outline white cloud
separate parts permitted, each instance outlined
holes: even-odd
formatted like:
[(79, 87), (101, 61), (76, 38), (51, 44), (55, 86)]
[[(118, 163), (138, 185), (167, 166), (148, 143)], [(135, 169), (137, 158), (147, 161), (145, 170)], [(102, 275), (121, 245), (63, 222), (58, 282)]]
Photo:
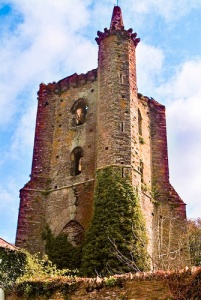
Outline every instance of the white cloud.
[(187, 14), (193, 9), (197, 8), (201, 8), (201, 2), (196, 0), (176, 0), (178, 1), (172, 0), (167, 1), (165, 0), (134, 0), (131, 6), (134, 11), (139, 14), (139, 13), (144, 14), (154, 14), (162, 16), (166, 21), (169, 21), (177, 19)]
[[(30, 170), (31, 158), (33, 143), (33, 138), (35, 123), (35, 115), (37, 103), (37, 92), (38, 86), (42, 81), (46, 83), (59, 80), (63, 77), (70, 75), (75, 72), (81, 73), (96, 67), (97, 55), (97, 47), (95, 43), (92, 44), (83, 34), (83, 30), (87, 25), (89, 21), (89, 11), (86, 7), (92, 2), (79, 0), (71, 1), (57, 0), (32, 1), (13, 0), (6, 2), (12, 4), (12, 15), (6, 16), (5, 23), (0, 25), (1, 29), (0, 35), (1, 39), (0, 48), (0, 121), (3, 144), (1, 148), (1, 176), (0, 199), (0, 235), (4, 237), (8, 236), (10, 240), (14, 236), (17, 216), (18, 196), (18, 191), (26, 181)], [(5, 225), (10, 233), (6, 235)], [(16, 182), (12, 187), (10, 182)], [(18, 18), (19, 22), (15, 22)]]
[[(201, 9), (201, 2), (198, 0), (176, 0), (178, 1), (172, 0), (137, 0), (133, 1), (129, 0), (125, 0), (123, 1), (119, 1), (119, 4), (122, 9), (124, 18), (126, 21), (133, 25), (133, 20), (135, 20), (134, 23), (139, 22), (143, 17), (143, 22), (147, 22), (146, 17), (148, 15), (152, 16), (152, 20), (156, 16), (160, 16), (167, 22), (175, 21), (184, 16), (188, 14), (194, 9)], [(108, 19), (110, 22), (112, 8), (116, 1), (110, 0), (103, 0), (101, 1), (93, 1), (93, 13), (91, 17), (95, 20), (96, 18), (96, 25), (98, 25), (97, 29), (102, 30), (105, 26), (109, 26)], [(147, 23), (147, 28), (149, 28), (149, 23)], [(108, 9), (110, 6), (110, 10)]]
[(183, 199), (188, 205), (187, 207), (190, 217), (198, 217), (201, 210), (201, 192), (200, 188), (201, 176), (201, 161), (200, 157), (201, 149), (201, 105), (200, 107), (201, 91), (200, 94), (195, 97), (190, 97), (185, 100), (178, 100), (168, 105), (167, 110), (167, 124), (169, 140), (169, 159), (171, 162), (171, 180), (176, 188), (183, 198)]
[[(14, 242), (15, 231), (18, 211), (16, 205), (18, 198), (18, 192), (17, 185), (13, 182), (9, 182), (7, 186), (0, 186), (0, 237), (8, 241), (13, 242)], [(5, 224), (7, 221), (7, 225), (5, 229)]]
[[(73, 2), (61, 0), (59, 2), (54, 0), (35, 1), (13, 0), (11, 2), (21, 15), (21, 21), (9, 35), (4, 35), (1, 37), (0, 54), (0, 63), (1, 67), (0, 72), (1, 89), (0, 94), (0, 112), (1, 116), (0, 121), (2, 125), (8, 124), (11, 119), (16, 112), (16, 102), (20, 101), (19, 96), (28, 88), (36, 91), (36, 87), (41, 81), (58, 80), (63, 72), (67, 77), (66, 70), (74, 72), (81, 72), (96, 67), (96, 46), (79, 34), (79, 29), (82, 30), (88, 24), (89, 18), (87, 7), (91, 1), (85, 1), (77, 0)], [(86, 67), (82, 71), (82, 66)]]
[(80, 0), (69, 1), (63, 0), (59, 0), (59, 2), (56, 0), (42, 0), (44, 1), (36, 0), (28, 0), (30, 1), (22, 0), (12, 0), (10, 1), (14, 6), (14, 7), (22, 13), (24, 18), (24, 23), (27, 23), (29, 25), (36, 25), (33, 27), (27, 27), (25, 31), (29, 34), (30, 29), (33, 32), (38, 33), (38, 30), (42, 30), (48, 27), (52, 29), (59, 26), (64, 26), (70, 29), (68, 31), (75, 31), (79, 30), (83, 26), (87, 26), (89, 19), (89, 13), (87, 8), (91, 3), (93, 1), (87, 0), (84, 1)]
[(15, 179), (10, 177), (7, 182), (6, 186), (0, 185), (0, 210), (2, 211), (7, 208), (9, 208), (9, 209), (12, 213), (16, 213), (16, 209), (15, 204), (13, 200), (13, 196), (16, 194), (16, 190), (18, 192), (16, 181)]
[(28, 110), (22, 116), (17, 125), (13, 138), (9, 155), (12, 158), (16, 158), (23, 159), (27, 152), (32, 152), (33, 147), (34, 133), (35, 129), (36, 111), (36, 106), (30, 106)]
[(153, 46), (140, 42), (138, 46), (136, 51), (137, 55), (136, 54), (137, 62), (137, 76), (138, 88), (139, 92), (148, 96), (152, 96), (157, 79), (161, 77), (162, 68), (163, 68), (164, 55), (162, 50)]
[(178, 69), (174, 77), (167, 83), (163, 85), (159, 88), (157, 92), (162, 94), (171, 99), (171, 97), (182, 98), (186, 98), (191, 97), (195, 95), (195, 96), (200, 92), (201, 88), (200, 82), (201, 66), (201, 58), (197, 57), (189, 61), (186, 61), (185, 63), (178, 67)]
[(12, 195), (8, 192), (9, 191), (2, 188), (4, 187), (0, 187), (0, 197), (1, 199), (0, 204), (0, 208), (1, 210), (5, 208), (11, 204), (13, 199), (12, 200)]
[[(158, 102), (166, 103), (167, 115), (168, 146), (169, 150), (170, 179), (173, 185), (183, 199), (187, 206), (188, 217), (199, 217), (201, 209), (201, 192), (200, 188), (201, 176), (201, 161), (200, 157), (201, 149), (201, 87), (200, 83), (201, 65), (201, 59), (197, 57), (189, 61), (187, 61), (177, 68), (175, 75), (167, 82), (157, 87), (157, 80), (161, 76), (163, 69), (164, 54), (161, 50), (149, 45), (140, 43), (137, 50), (138, 82), (139, 92), (145, 93), (149, 96), (156, 96)], [(161, 83), (159, 79), (158, 84)]]
[(169, 141), (169, 156), (171, 181), (183, 199), (187, 204), (187, 210), (190, 217), (198, 217), (201, 210), (201, 192), (200, 188), (201, 176), (201, 161), (200, 157), (201, 149), (201, 87), (199, 77), (201, 73), (201, 59), (196, 58), (196, 59), (184, 63), (178, 70), (176, 74), (169, 82), (158, 89), (159, 94), (167, 99), (167, 126)]

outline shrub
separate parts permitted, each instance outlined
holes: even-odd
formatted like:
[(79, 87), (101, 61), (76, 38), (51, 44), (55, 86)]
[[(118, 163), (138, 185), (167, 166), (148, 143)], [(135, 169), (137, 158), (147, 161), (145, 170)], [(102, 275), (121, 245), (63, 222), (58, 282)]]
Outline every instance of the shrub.
[(60, 291), (65, 294), (69, 292), (76, 286), (75, 276), (76, 272), (68, 269), (64, 269), (60, 270), (56, 268), (56, 264), (55, 266), (51, 261), (49, 261), (46, 254), (41, 260), (38, 254), (31, 255), (26, 251), (26, 262), (23, 275), (17, 278), (16, 282), (15, 291), (19, 298), (25, 296), (28, 300), (43, 295), (49, 297), (56, 291)]
[(16, 251), (3, 248), (0, 248), (0, 285), (3, 289), (7, 290), (11, 289), (17, 278), (23, 274), (25, 270), (24, 271), (26, 259), (26, 255), (21, 251), (16, 250)]

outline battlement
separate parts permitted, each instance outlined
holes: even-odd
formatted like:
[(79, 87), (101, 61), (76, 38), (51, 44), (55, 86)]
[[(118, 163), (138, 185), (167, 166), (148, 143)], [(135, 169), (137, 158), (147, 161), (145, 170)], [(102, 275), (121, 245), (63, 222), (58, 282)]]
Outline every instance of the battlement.
[(79, 75), (76, 73), (61, 80), (57, 83), (57, 89), (61, 92), (67, 91), (69, 89), (73, 87), (74, 88), (87, 83), (88, 82), (92, 82), (96, 80), (97, 78), (97, 69), (92, 69), (94, 70), (89, 71), (85, 74), (83, 74), (83, 73)]
[(131, 28), (127, 30), (124, 30), (124, 26), (122, 26), (120, 30), (119, 28), (118, 30), (114, 28), (110, 29), (105, 28), (104, 31), (105, 32), (97, 31), (98, 38), (97, 36), (95, 39), (98, 45), (100, 45), (100, 42), (107, 37), (114, 35), (117, 35), (122, 37), (123, 38), (131, 39), (136, 47), (139, 42), (140, 42), (140, 38), (137, 38), (137, 33), (132, 33), (133, 31), (133, 29)]
[(86, 84), (88, 82), (92, 82), (96, 80), (97, 80), (97, 69), (93, 69), (84, 74), (83, 73), (78, 75), (79, 74), (75, 73), (74, 74), (64, 78), (57, 82), (49, 83), (47, 84), (41, 83), (40, 86), (38, 93), (38, 97), (40, 98), (45, 97), (49, 94), (53, 93), (57, 93), (59, 94), (71, 88), (75, 88), (82, 85)]

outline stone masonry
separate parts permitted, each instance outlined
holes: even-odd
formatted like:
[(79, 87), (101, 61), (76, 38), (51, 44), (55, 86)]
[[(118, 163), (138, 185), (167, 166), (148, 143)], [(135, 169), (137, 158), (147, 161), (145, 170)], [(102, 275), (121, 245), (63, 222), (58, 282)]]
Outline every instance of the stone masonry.
[(109, 166), (121, 168), (123, 177), (130, 176), (133, 187), (139, 195), (142, 211), (145, 217), (147, 233), (149, 241), (148, 249), (151, 259), (151, 268), (172, 268), (188, 264), (188, 253), (186, 241), (186, 211), (184, 203), (171, 185), (169, 181), (165, 107), (154, 100), (138, 93), (137, 85), (135, 49), (140, 40), (132, 29), (125, 30), (120, 6), (114, 6), (110, 29), (105, 28), (103, 32), (98, 31), (96, 41), (99, 47), (98, 58), (98, 68), (81, 75), (74, 74), (63, 79), (56, 83), (41, 84), (38, 94), (38, 110), (37, 114), (32, 168), (30, 181), (20, 191), (20, 206), (16, 241), (16, 245), (27, 249), (31, 252), (39, 252), (44, 253), (44, 243), (41, 235), (47, 223), (55, 236), (65, 231), (69, 240), (75, 246), (81, 243), (85, 230), (89, 227), (93, 212), (93, 198), (96, 170)]

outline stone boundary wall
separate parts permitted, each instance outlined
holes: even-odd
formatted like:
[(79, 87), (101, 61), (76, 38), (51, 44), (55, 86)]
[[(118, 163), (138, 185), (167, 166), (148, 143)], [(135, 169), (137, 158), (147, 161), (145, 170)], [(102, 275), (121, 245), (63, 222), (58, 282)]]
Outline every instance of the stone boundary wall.
[[(43, 294), (43, 296), (33, 296), (23, 297), (22, 295), (12, 294), (6, 296), (6, 300), (23, 300), (27, 299), (44, 300), (61, 300), (65, 299), (70, 300), (118, 300), (173, 300), (186, 299), (190, 300), (201, 299), (201, 286), (199, 285), (201, 274), (201, 267), (194, 267), (190, 269), (187, 268), (176, 272), (158, 271), (157, 272), (137, 273), (134, 276), (132, 273), (121, 275), (115, 275), (111, 277), (102, 279), (98, 277), (96, 278), (77, 278), (65, 280), (63, 279), (50, 279), (43, 282), (46, 287), (46, 291), (49, 291), (46, 284), (54, 284), (55, 292), (50, 296)], [(37, 284), (41, 286), (41, 282), (37, 281), (33, 281), (28, 283), (28, 285), (32, 283), (35, 288)]]

